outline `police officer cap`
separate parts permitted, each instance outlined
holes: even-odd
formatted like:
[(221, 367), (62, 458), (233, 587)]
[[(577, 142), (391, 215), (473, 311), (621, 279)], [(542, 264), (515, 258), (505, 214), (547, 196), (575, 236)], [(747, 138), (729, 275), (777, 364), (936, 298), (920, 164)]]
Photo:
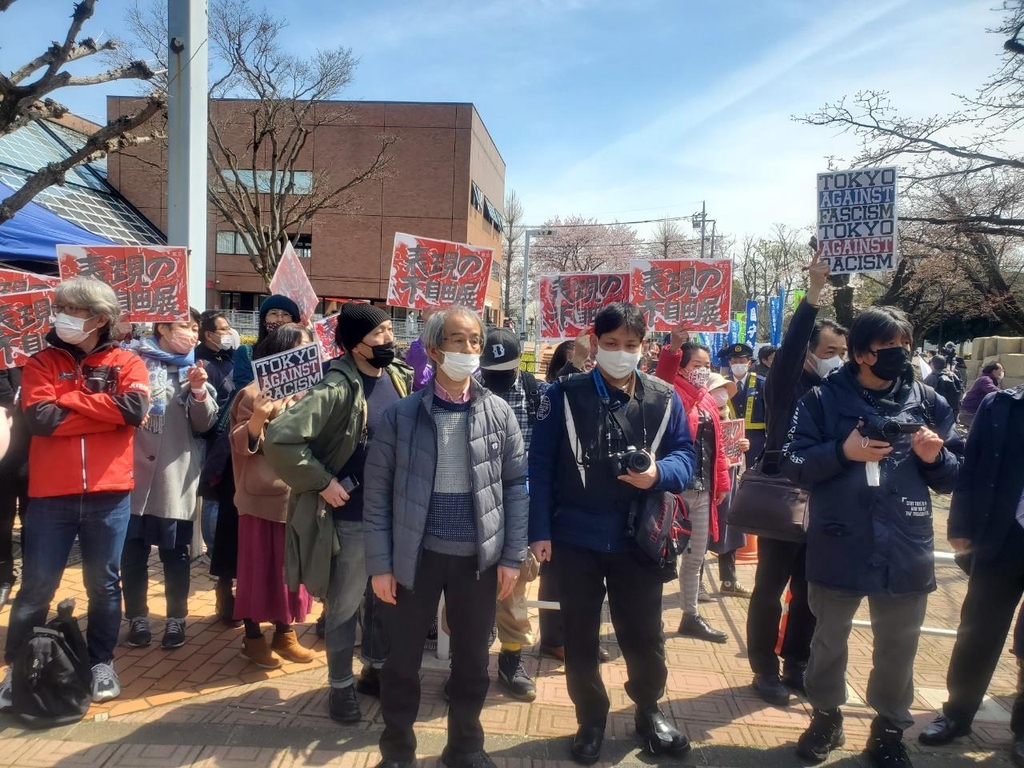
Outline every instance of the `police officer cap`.
[(754, 353), (752, 348), (749, 344), (743, 343), (737, 343), (724, 347), (718, 354), (719, 359), (726, 360), (730, 358), (743, 356), (752, 357)]

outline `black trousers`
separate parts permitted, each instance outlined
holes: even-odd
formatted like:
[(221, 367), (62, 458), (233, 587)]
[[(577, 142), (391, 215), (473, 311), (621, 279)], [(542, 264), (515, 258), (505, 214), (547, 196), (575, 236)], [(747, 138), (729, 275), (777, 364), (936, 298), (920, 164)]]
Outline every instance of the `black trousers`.
[[(540, 645), (544, 647), (553, 648), (564, 646), (564, 638), (562, 614), (560, 610), (541, 610), (539, 614), (539, 623)], [(557, 577), (555, 571), (553, 561), (541, 563), (539, 576), (538, 599), (543, 601), (560, 602)]]
[[(947, 674), (948, 699), (942, 710), (959, 723), (970, 724), (981, 705), (1002, 651), (1017, 606), (1024, 591), (1024, 529), (1014, 523), (998, 557), (993, 562), (975, 562), (970, 576), (967, 594), (961, 610), (961, 619)], [(1011, 729), (1017, 738), (1024, 737), (1024, 712), (1020, 706), (1014, 706), (1011, 720)]]
[(554, 561), (560, 593), (568, 598), (562, 601), (566, 677), (568, 693), (576, 708), (577, 722), (582, 726), (604, 726), (609, 712), (609, 699), (600, 675), (599, 646), (602, 604), (607, 590), (612, 622), (618, 643), (626, 662), (628, 679), (624, 690), (641, 709), (653, 708), (664, 694), (667, 676), (662, 625), (662, 599), (663, 585), (659, 568), (640, 552), (606, 553), (581, 548), (558, 542), (554, 544)]
[(808, 605), (805, 569), (806, 547), (804, 543), (782, 541), (758, 537), (758, 561), (747, 621), (747, 642), (750, 667), (755, 674), (779, 675), (779, 660), (775, 650), (777, 644), (782, 609), (781, 602), (788, 583), (792, 594), (782, 652), (785, 668), (806, 665), (809, 656), (811, 640), (814, 633), (815, 619)]
[(379, 743), (384, 760), (413, 761), (417, 743), (413, 728), (418, 712), (421, 689), (419, 674), (425, 640), (443, 591), (445, 597), (448, 626), (451, 632), (452, 667), (449, 687), (448, 748), (457, 755), (483, 750), (484, 736), (480, 716), (490, 682), (488, 673), (489, 635), (494, 622), (497, 567), (478, 573), (476, 556), (463, 557), (446, 555), (424, 550), (417, 570), (413, 591), (399, 585), (396, 605), (392, 606), (390, 648), (381, 672), (381, 708), (385, 727)]
[[(152, 546), (141, 539), (129, 539), (125, 541), (121, 562), (121, 576), (126, 618), (132, 619), (149, 616), (148, 596), (149, 576), (148, 561)], [(190, 561), (188, 544), (172, 548), (157, 548), (163, 566), (167, 618), (186, 618), (188, 611), (188, 598), (190, 590)]]
[(13, 530), (16, 514), (19, 510), (23, 516), (27, 508), (27, 476), (21, 476), (15, 471), (0, 474), (0, 584), (13, 584), (15, 579), (14, 571)]

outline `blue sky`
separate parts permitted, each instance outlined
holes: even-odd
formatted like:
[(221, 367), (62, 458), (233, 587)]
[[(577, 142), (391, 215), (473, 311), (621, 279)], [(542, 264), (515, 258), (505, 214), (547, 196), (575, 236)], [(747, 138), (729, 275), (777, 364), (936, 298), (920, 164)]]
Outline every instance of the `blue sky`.
[[(290, 0), (286, 14), (298, 49), (347, 45), (362, 59), (346, 98), (373, 100), (462, 101), (475, 103), (507, 164), (506, 188), (518, 191), (530, 224), (553, 216), (579, 214), (610, 222), (692, 214), (706, 199), (709, 214), (730, 235), (766, 234), (774, 221), (802, 227), (814, 220), (814, 174), (826, 167), (825, 156), (852, 157), (854, 139), (792, 122), (790, 118), (862, 89), (885, 89), (906, 115), (923, 115), (956, 107), (951, 93), (971, 93), (996, 66), (1002, 39), (985, 31), (1000, 21), (990, 0), (556, 0)], [(72, 0), (21, 0), (0, 17), (0, 69), (11, 71), (64, 29)], [(132, 93), (128, 85), (57, 93), (75, 112), (97, 119), (103, 116), (105, 92)], [(128, 0), (101, 0), (86, 34), (118, 37)]]

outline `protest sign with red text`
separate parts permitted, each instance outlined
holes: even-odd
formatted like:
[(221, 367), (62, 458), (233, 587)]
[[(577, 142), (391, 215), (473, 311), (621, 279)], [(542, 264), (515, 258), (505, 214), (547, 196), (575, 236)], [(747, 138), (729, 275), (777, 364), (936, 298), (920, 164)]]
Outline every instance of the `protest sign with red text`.
[(414, 309), (441, 308), (459, 304), (483, 313), (493, 257), (493, 249), (465, 244), (419, 237), (396, 232), (389, 281), (387, 305)]
[(295, 301), (300, 310), (302, 323), (307, 323), (316, 309), (319, 300), (303, 267), (290, 242), (285, 248), (271, 282), (270, 287), (272, 293), (285, 296)]
[(118, 296), (123, 322), (140, 323), (186, 321), (190, 315), (187, 288), (187, 249), (179, 246), (92, 246), (56, 245), (61, 278), (87, 277), (97, 279), (110, 285)]
[(738, 419), (728, 420), (724, 419), (721, 422), (721, 434), (722, 438), (723, 452), (728, 459), (730, 466), (737, 466), (743, 463), (743, 453), (740, 447), (740, 441), (745, 437), (744, 419)]
[(629, 301), (629, 273), (561, 273), (540, 276), (539, 287), (541, 322), (540, 337), (546, 340), (574, 339), (592, 327), (594, 317), (601, 308), (609, 303)]
[(50, 329), (50, 319), (53, 314), (52, 302), (53, 298), (53, 291), (48, 289), (20, 293), (0, 295), (0, 370), (24, 366), (29, 357), (47, 347), (45, 337)]
[(321, 349), (321, 357), (324, 363), (341, 356), (343, 352), (338, 345), (336, 341), (336, 334), (339, 317), (339, 313), (323, 318), (312, 325)]
[(60, 282), (60, 278), (25, 272), (17, 270), (0, 268), (0, 294), (21, 293), (31, 291), (56, 287)]
[(715, 260), (682, 259), (678, 260), (634, 260), (630, 262), (630, 289), (631, 303), (636, 304), (646, 316), (649, 331), (669, 331), (682, 322), (686, 322), (688, 329), (694, 332), (728, 332), (732, 284), (732, 265), (729, 259)]

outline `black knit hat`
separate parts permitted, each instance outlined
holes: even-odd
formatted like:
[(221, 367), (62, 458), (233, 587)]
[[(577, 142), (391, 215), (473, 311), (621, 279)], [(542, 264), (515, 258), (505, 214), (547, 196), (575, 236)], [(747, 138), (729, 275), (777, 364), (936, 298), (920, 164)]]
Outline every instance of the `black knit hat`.
[(351, 350), (362, 341), (364, 337), (382, 323), (392, 318), (385, 310), (370, 304), (349, 302), (343, 304), (339, 317), (336, 333), (336, 343), (345, 350)]
[(292, 317), (292, 322), (299, 322), (301, 318), (301, 314), (297, 303), (289, 297), (279, 294), (272, 294), (262, 301), (259, 311), (260, 324), (262, 326), (266, 319), (267, 314), (274, 309), (282, 310), (289, 313)]

